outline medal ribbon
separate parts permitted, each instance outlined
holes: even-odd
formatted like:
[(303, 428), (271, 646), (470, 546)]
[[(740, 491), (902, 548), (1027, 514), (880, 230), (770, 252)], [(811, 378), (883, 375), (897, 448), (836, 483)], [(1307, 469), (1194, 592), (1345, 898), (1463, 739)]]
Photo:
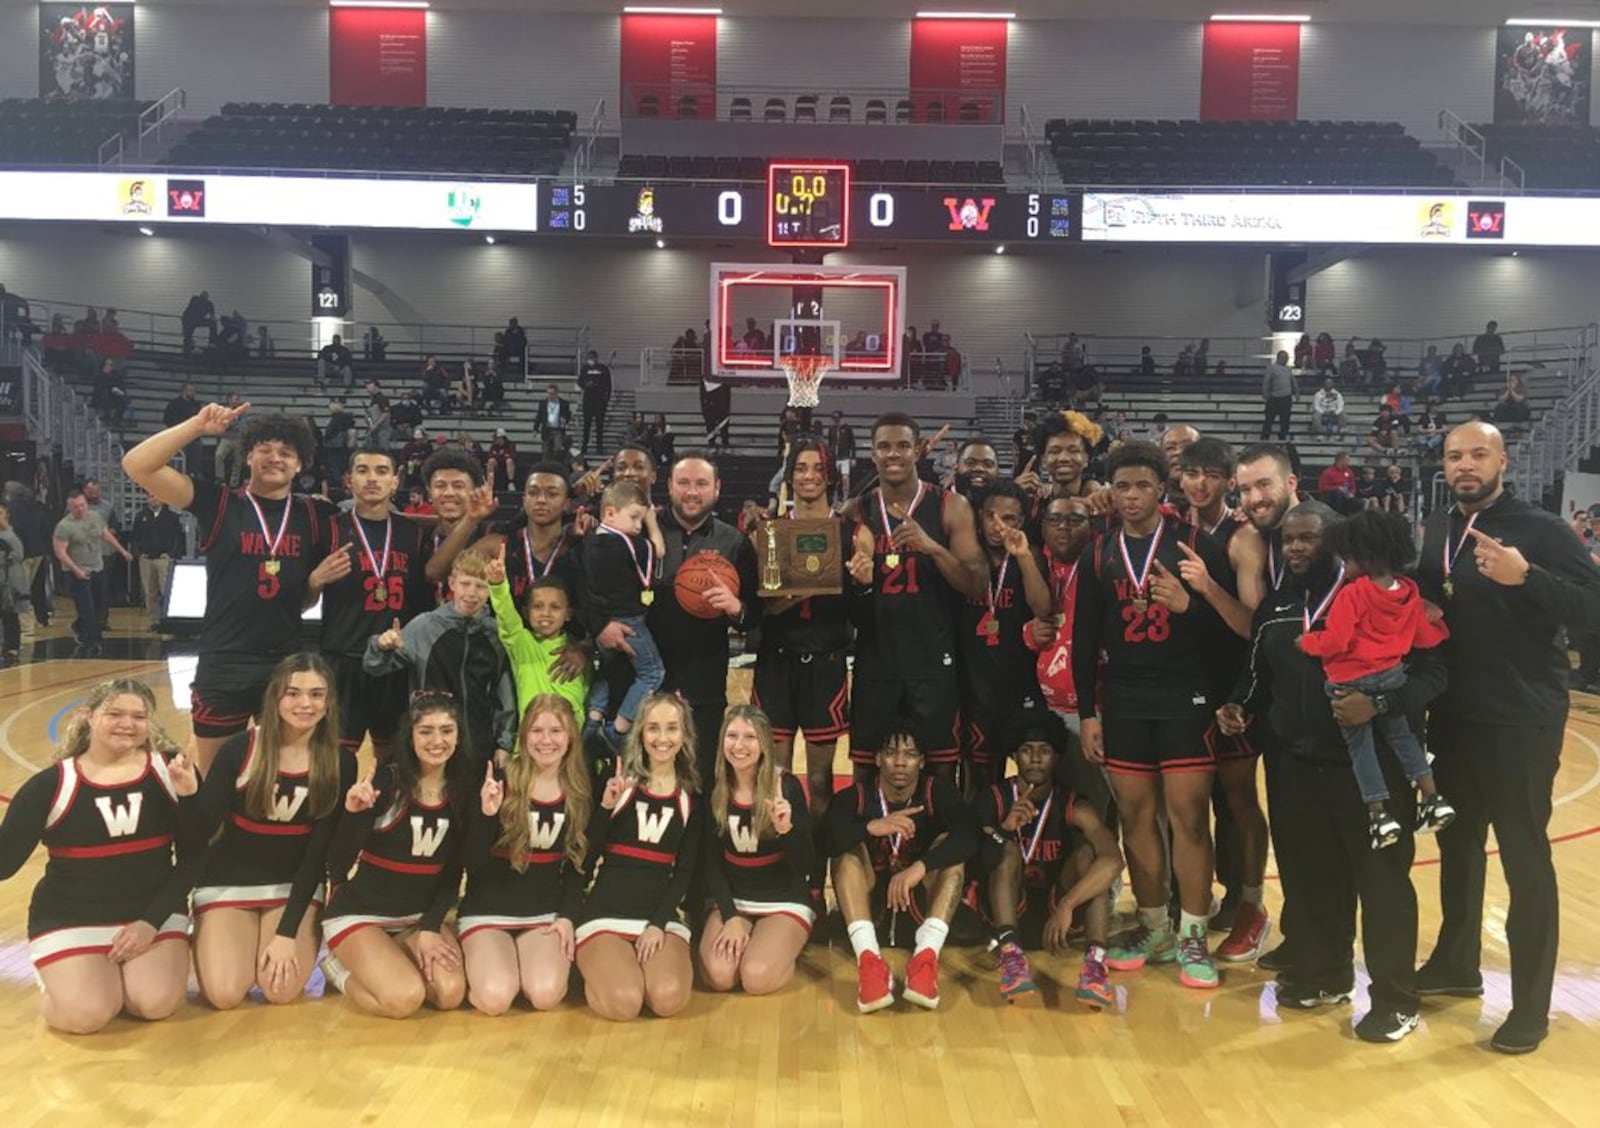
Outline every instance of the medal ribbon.
[(633, 546), (631, 537), (603, 523), (599, 527), (599, 531), (621, 538), (629, 553), (635, 571), (644, 590), (649, 591), (652, 586), (651, 578), (654, 571), (654, 545), (647, 539), (645, 543), (645, 563), (643, 568), (640, 567), (638, 555)]
[(1482, 511), (1472, 513), (1468, 518), (1462, 534), (1452, 551), (1447, 527), (1447, 533), (1442, 548), (1444, 581), (1449, 582), (1455, 561), (1472, 535), (1477, 520)]
[(526, 566), (530, 583), (535, 583), (543, 576), (547, 576), (563, 549), (564, 536), (559, 535), (548, 559), (542, 563), (542, 571), (536, 569), (537, 560), (527, 528), (525, 526), (520, 533), (525, 548)]
[(1304, 633), (1310, 633), (1315, 623), (1321, 619), (1331, 604), (1343, 584), (1345, 576), (1345, 564), (1340, 560), (1335, 580), (1332, 586), (1313, 612), (1310, 607), (1309, 592), (1305, 598), (1305, 605), (1303, 610), (1304, 628)]
[[(1039, 842), (1048, 819), (1054, 797), (1053, 789), (1037, 815), (1035, 826), (1031, 839), (1026, 845), (1023, 844), (1022, 833), (1020, 829), (1016, 832), (1019, 846), (1022, 850), (1024, 865), (1031, 863), (1037, 851)], [(1017, 782), (1013, 780), (1013, 803), (1017, 802), (1021, 796), (1021, 789)]]
[[(1070, 570), (1066, 570), (1061, 564), (1052, 559), (1052, 579), (1058, 579), (1054, 593), (1057, 611), (1064, 607), (1073, 587), (1079, 567), (1079, 561), (1074, 561)], [(1059, 578), (1064, 572), (1065, 580), (1059, 580)]]
[(991, 588), (986, 585), (987, 591), (989, 612), (991, 616), (994, 614), (1000, 595), (1003, 590), (1010, 559), (1009, 553), (998, 570), (998, 575)]
[[(891, 866), (898, 861), (901, 850), (903, 836), (898, 833), (890, 837)], [(886, 819), (890, 812), (886, 798), (880, 786), (878, 792), (881, 814)]]
[(352, 512), (352, 526), (365, 552), (366, 560), (372, 568), (373, 575), (380, 578), (386, 577), (391, 553), (393, 526), (391, 517), (386, 518), (386, 529), (381, 563), (374, 553), (366, 535), (360, 517)]
[(1281, 567), (1278, 562), (1276, 550), (1271, 537), (1268, 535), (1267, 542), (1269, 561), (1269, 577), (1273, 591), (1278, 591), (1282, 585), (1287, 564), (1286, 557)]
[(1119, 530), (1118, 536), (1119, 550), (1130, 580), (1135, 584), (1133, 598), (1144, 598), (1149, 578), (1164, 528), (1165, 522), (1160, 522), (1157, 526), (1152, 538), (1142, 569), (1136, 573), (1129, 554), (1124, 530)]
[[(896, 526), (892, 524), (887, 505), (884, 498), (881, 486), (878, 491), (878, 504), (883, 522), (886, 536), (891, 536)], [(916, 493), (909, 508), (906, 512), (906, 519), (910, 518), (915, 512), (923, 498), (927, 483), (919, 478)]]
[(276, 558), (285, 538), (294, 502), (292, 495), (285, 499), (285, 508), (276, 537), (271, 534), (268, 522), (256, 498), (249, 490), (244, 490), (245, 496), (252, 506), (264, 537), (268, 544), (267, 554), (268, 558)]

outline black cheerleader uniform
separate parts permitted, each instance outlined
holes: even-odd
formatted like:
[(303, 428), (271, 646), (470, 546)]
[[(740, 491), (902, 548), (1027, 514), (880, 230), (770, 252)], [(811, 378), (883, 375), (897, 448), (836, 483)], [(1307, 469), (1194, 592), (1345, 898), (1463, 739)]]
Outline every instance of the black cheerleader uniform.
[(755, 808), (730, 800), (725, 826), (717, 826), (712, 818), (706, 818), (707, 842), (706, 880), (710, 899), (726, 921), (737, 915), (756, 918), (778, 915), (788, 916), (810, 931), (816, 918), (810, 902), (809, 883), (815, 864), (815, 851), (805, 794), (797, 778), (788, 772), (780, 774), (782, 795), (791, 805), (792, 825), (788, 834), (758, 840), (754, 828)]
[(81, 773), (78, 758), (66, 758), (34, 774), (13, 797), (0, 828), (0, 879), (15, 875), (41, 842), (50, 855), (44, 873), (32, 892), (28, 923), (30, 957), (36, 968), (68, 957), (108, 953), (118, 932), (130, 922), (144, 921), (156, 929), (156, 941), (186, 940), (189, 922), (185, 912), (188, 892), (205, 838), (204, 822), (191, 799), (179, 800), (162, 755), (145, 751), (145, 770), (130, 782), (107, 786), (92, 783)]
[(310, 812), (308, 773), (278, 772), (272, 805), (264, 820), (245, 812), (246, 792), (257, 751), (258, 728), (229, 738), (222, 746), (198, 794), (199, 807), (212, 830), (220, 824), (221, 832), (207, 849), (192, 904), (197, 916), (218, 907), (257, 910), (284, 909), (275, 934), (285, 938), (295, 938), (309, 906), (324, 907), (328, 854), (343, 811), (343, 798), (357, 776), (355, 753), (341, 748), (335, 807), (319, 819)]
[(579, 946), (598, 935), (612, 934), (633, 942), (647, 927), (654, 926), (689, 943), (692, 934), (682, 918), (682, 906), (702, 846), (702, 801), (680, 785), (667, 795), (654, 795), (640, 782), (626, 788), (611, 811), (597, 806), (590, 833), (591, 851), (601, 860), (598, 873), (584, 903), (575, 937)]
[(457, 896), (461, 874), (461, 846), (465, 836), (464, 819), (447, 803), (429, 807), (403, 792), (392, 769), (384, 769), (376, 777), (377, 800), (371, 809), (358, 813), (343, 812), (329, 855), (328, 871), (336, 884), (355, 862), (355, 873), (332, 893), (323, 924), (324, 937), (331, 951), (357, 930), (377, 926), (392, 934), (417, 926), (424, 931), (438, 931)]
[(479, 807), (471, 813), (464, 851), (467, 886), (458, 911), (457, 930), (461, 940), (480, 930), (522, 931), (547, 927), (559, 919), (575, 921), (588, 875), (566, 857), (570, 833), (564, 795), (549, 801), (529, 800), (526, 807), (531, 832), (523, 857), (526, 867), (519, 873), (511, 864), (508, 848), (501, 841), (501, 817), (484, 815)]

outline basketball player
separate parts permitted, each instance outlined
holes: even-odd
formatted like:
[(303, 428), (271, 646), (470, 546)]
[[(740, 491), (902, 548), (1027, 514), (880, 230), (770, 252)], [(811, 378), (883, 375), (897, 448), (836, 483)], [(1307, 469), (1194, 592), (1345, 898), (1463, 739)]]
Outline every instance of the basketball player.
[(939, 1006), (939, 959), (965, 883), (966, 864), (978, 847), (977, 825), (954, 785), (942, 776), (924, 774), (922, 752), (908, 726), (891, 724), (889, 736), (878, 751), (876, 780), (858, 779), (835, 797), (823, 828), (824, 849), (832, 860), (833, 890), (856, 956), (856, 1007), (865, 1015), (894, 1003), (894, 979), (878, 948), (878, 925), (887, 925), (892, 945), (901, 929), (916, 925), (915, 949), (906, 968), (905, 999), (929, 1010)]
[[(727, 703), (728, 627), (747, 632), (760, 618), (756, 594), (757, 572), (754, 550), (743, 533), (713, 514), (721, 490), (717, 465), (703, 452), (687, 452), (673, 464), (669, 484), (670, 506), (658, 519), (666, 547), (654, 598), (646, 618), (667, 670), (663, 690), (680, 694), (692, 707), (698, 740), (696, 764), (700, 779), (711, 780), (717, 755), (716, 738)], [(706, 602), (722, 614), (712, 619), (695, 618), (682, 608), (673, 585), (679, 568), (687, 559), (702, 553), (715, 553), (733, 564), (741, 578), (738, 595), (718, 584), (705, 591)], [(606, 624), (597, 641), (603, 648), (616, 648), (618, 640), (625, 641), (627, 628), (614, 621)]]
[[(833, 759), (837, 741), (849, 731), (848, 657), (853, 634), (844, 595), (803, 597), (781, 597), (764, 601), (760, 646), (755, 667), (752, 700), (770, 719), (776, 762), (785, 771), (792, 770), (795, 734), (804, 733), (811, 817), (820, 821), (833, 790)], [(790, 519), (823, 520), (834, 518), (828, 499), (829, 482), (823, 448), (817, 440), (801, 440), (792, 448), (786, 474), (794, 502)], [(841, 550), (848, 543), (841, 536)]]
[(979, 546), (972, 507), (965, 498), (918, 478), (914, 468), (921, 430), (910, 416), (893, 412), (879, 417), (872, 429), (872, 457), (880, 483), (847, 504), (842, 515), (855, 526), (855, 551), (850, 564), (858, 627), (850, 756), (859, 771), (869, 775), (892, 725), (902, 716), (915, 734), (919, 752), (935, 772), (952, 781), (959, 752), (959, 689), (955, 665), (955, 597), (982, 598), (988, 578), (987, 560)]
[(1018, 774), (983, 789), (975, 800), (975, 816), (982, 835), (978, 866), (984, 870), (988, 909), (1000, 963), (1000, 995), (1011, 1002), (1036, 991), (1019, 932), (1019, 919), (1053, 952), (1064, 951), (1077, 909), (1084, 908), (1087, 949), (1075, 992), (1079, 1002), (1099, 1010), (1113, 1002), (1105, 964), (1110, 908), (1107, 895), (1124, 864), (1115, 836), (1089, 803), (1079, 800), (1068, 785), (1059, 782), (1058, 760), (1067, 747), (1067, 729), (1054, 713), (1043, 711), (1013, 723), (1009, 732)]
[(305, 421), (287, 416), (261, 416), (247, 422), (241, 436), (249, 480), (234, 490), (215, 482), (197, 481), (169, 464), (185, 446), (207, 436), (222, 436), (250, 407), (209, 404), (190, 419), (146, 439), (125, 454), (122, 465), (131, 478), (162, 503), (191, 512), (198, 522), (207, 573), (207, 601), (191, 698), (194, 760), (204, 775), (225, 738), (243, 730), (261, 707), (264, 692), (278, 661), (299, 649), (303, 610), (312, 602), (310, 574), (321, 560), (331, 513), (323, 503), (292, 493), (292, 482), (312, 459), (315, 441)]
[(370, 733), (376, 758), (386, 761), (408, 701), (409, 683), (404, 669), (373, 675), (362, 668), (369, 638), (388, 629), (397, 619), (404, 624), (416, 615), (424, 592), (423, 531), (415, 522), (392, 511), (392, 500), (399, 482), (391, 452), (363, 450), (350, 455), (347, 480), (356, 507), (333, 518), (330, 555), (311, 573), (311, 598), (323, 597), (321, 653), (333, 672), (340, 744), (354, 755)]
[(14, 794), (0, 826), (0, 880), (15, 875), (42, 842), (50, 853), (29, 905), (29, 955), (43, 991), (41, 1009), (47, 1026), (64, 1033), (87, 1034), (99, 1031), (122, 1011), (149, 1021), (170, 1017), (184, 1002), (189, 966), (187, 895), (194, 865), (204, 847), (204, 825), (192, 800), (198, 783), (194, 769), (182, 754), (169, 762), (163, 754), (169, 744), (155, 724), (156, 697), (142, 682), (121, 678), (93, 688), (84, 707), (68, 724), (58, 761), (37, 772)]
[(422, 600), (413, 610), (417, 613), (429, 610), (448, 600), (447, 581), (457, 555), (478, 539), (483, 523), (491, 517), (495, 508), (493, 471), (486, 477), (482, 464), (461, 448), (447, 447), (437, 451), (424, 462), (421, 475), (428, 490), (428, 499), (437, 517), (432, 534), (423, 538), (423, 552), (425, 584)]
[[(576, 598), (583, 591), (581, 537), (573, 535), (565, 521), (570, 492), (565, 468), (555, 462), (541, 462), (531, 467), (524, 484), (521, 513), (494, 537), (506, 543), (506, 573), (514, 603), (523, 607), (528, 590), (543, 577), (554, 576)], [(578, 653), (569, 660), (565, 655), (562, 663), (570, 676), (576, 676), (577, 668), (591, 655), (574, 646)], [(581, 626), (584, 620), (583, 607), (573, 605), (573, 627)], [(483, 551), (491, 551), (491, 537), (484, 537)]]
[[(1206, 942), (1213, 862), (1208, 810), (1215, 761), (1203, 738), (1210, 719), (1210, 648), (1221, 628), (1212, 610), (1177, 577), (1185, 559), (1197, 559), (1218, 575), (1226, 565), (1222, 552), (1193, 526), (1160, 511), (1160, 498), (1168, 475), (1164, 458), (1153, 444), (1131, 441), (1112, 453), (1107, 464), (1121, 527), (1097, 537), (1083, 558), (1074, 613), (1073, 661), (1084, 752), (1091, 761), (1105, 763), (1117, 801), (1141, 922), (1129, 940), (1110, 951), (1108, 967), (1130, 971), (1151, 962), (1180, 962), (1180, 982), (1195, 988), (1214, 988), (1220, 982)], [(1162, 790), (1172, 835), (1172, 864), (1181, 895), (1180, 936), (1172, 936), (1162, 878), (1164, 851), (1157, 819), (1157, 800)], [(1103, 720), (1096, 676), (1100, 650), (1107, 652)]]
[(1456, 504), (1430, 515), (1417, 576), (1423, 594), (1443, 608), (1452, 636), (1441, 649), (1449, 671), (1449, 686), (1432, 707), (1430, 732), (1438, 784), (1457, 807), (1458, 819), (1440, 836), (1442, 921), (1435, 949), (1418, 974), (1418, 991), (1424, 995), (1481, 996), (1481, 935), (1487, 829), (1492, 825), (1511, 899), (1505, 927), (1511, 962), (1511, 1012), (1490, 1041), (1493, 1049), (1510, 1054), (1533, 1052), (1547, 1035), (1559, 929), (1557, 881), (1548, 838), (1552, 785), (1559, 764), (1568, 705), (1565, 631), (1584, 632), (1600, 628), (1600, 576), (1573, 531), (1557, 517), (1505, 492), (1507, 458), (1502, 435), (1488, 423), (1466, 423), (1451, 430), (1444, 443), (1444, 473)]
[[(1208, 601), (1230, 629), (1217, 634), (1210, 661), (1213, 700), (1222, 700), (1231, 691), (1246, 661), (1251, 616), (1264, 595), (1264, 542), (1255, 527), (1225, 504), (1233, 485), (1238, 462), (1231, 447), (1220, 439), (1199, 439), (1185, 445), (1177, 455), (1187, 519), (1219, 544), (1227, 556), (1226, 573), (1212, 578), (1197, 562), (1185, 561), (1180, 570), (1185, 581)], [(1227, 891), (1222, 912), (1232, 914), (1230, 935), (1216, 950), (1219, 960), (1244, 963), (1261, 954), (1271, 929), (1262, 897), (1267, 855), (1268, 829), (1258, 796), (1256, 764), (1261, 754), (1249, 732), (1228, 736), (1214, 722), (1207, 728), (1207, 740), (1217, 760), (1217, 778), (1212, 801), (1217, 813), (1216, 834), (1218, 876)]]
[(1040, 515), (1051, 497), (1091, 497), (1101, 490), (1100, 484), (1084, 476), (1091, 456), (1091, 433), (1098, 434), (1100, 428), (1074, 412), (1070, 421), (1065, 413), (1048, 413), (1035, 432), (1034, 449), (1039, 452), (1038, 465), (1043, 467), (1042, 478), (1032, 461), (1016, 477), (1017, 484), (1036, 497), (1029, 522), (1029, 533), (1037, 542), (1040, 537)]
[(1024, 638), (1024, 628), (1032, 619), (1048, 619), (1052, 614), (1052, 600), (1044, 563), (1030, 543), (1023, 528), (1027, 499), (1014, 483), (997, 481), (974, 497), (991, 579), (980, 598), (963, 600), (957, 611), (957, 635), (962, 691), (962, 748), (965, 792), (970, 796), (989, 786), (1003, 769), (1005, 752), (999, 741), (1000, 731), (1021, 712), (1045, 708), (1035, 672), (1036, 661)]

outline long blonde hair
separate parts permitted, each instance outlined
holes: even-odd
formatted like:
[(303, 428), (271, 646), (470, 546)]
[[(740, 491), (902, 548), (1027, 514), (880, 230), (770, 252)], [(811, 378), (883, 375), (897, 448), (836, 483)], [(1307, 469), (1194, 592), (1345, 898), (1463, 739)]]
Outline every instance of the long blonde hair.
[(569, 702), (558, 694), (546, 693), (533, 697), (524, 714), (515, 745), (505, 763), (505, 789), (500, 811), (500, 842), (507, 850), (512, 868), (519, 873), (526, 869), (526, 854), (530, 838), (528, 798), (538, 770), (526, 746), (529, 731), (537, 718), (547, 713), (556, 717), (565, 732), (567, 743), (558, 771), (563, 794), (567, 831), (566, 858), (581, 870), (588, 852), (587, 825), (594, 805), (588, 767), (582, 753), (578, 728)]
[(166, 733), (156, 720), (157, 701), (154, 692), (144, 682), (131, 678), (117, 678), (100, 683), (91, 689), (84, 705), (74, 712), (65, 725), (56, 752), (57, 761), (77, 757), (88, 750), (91, 740), (91, 718), (116, 697), (124, 695), (136, 696), (143, 702), (148, 712), (148, 734), (146, 750), (170, 757), (180, 748)]
[(293, 674), (310, 673), (322, 680), (327, 691), (325, 715), (312, 731), (309, 740), (308, 808), (312, 817), (319, 819), (329, 814), (340, 801), (339, 775), (338, 714), (332, 670), (318, 654), (303, 652), (286, 656), (275, 667), (263, 697), (262, 709), (253, 752), (249, 760), (244, 799), (244, 812), (257, 820), (266, 820), (274, 808), (279, 770), (282, 724), (278, 711), (279, 704), (288, 691)]
[(670, 705), (680, 714), (682, 743), (675, 758), (674, 765), (678, 786), (691, 792), (698, 792), (700, 784), (695, 758), (696, 734), (691, 710), (686, 702), (674, 693), (657, 692), (648, 696), (641, 704), (635, 715), (635, 722), (627, 734), (622, 755), (622, 767), (625, 777), (634, 783), (647, 782), (651, 771), (642, 745), (641, 734), (644, 720), (651, 710), (660, 705)]
[(737, 775), (723, 752), (729, 727), (734, 721), (746, 721), (755, 730), (760, 748), (753, 793), (752, 827), (758, 839), (767, 839), (777, 836), (765, 801), (781, 797), (781, 776), (776, 761), (770, 720), (763, 711), (752, 705), (735, 705), (726, 711), (718, 737), (714, 787), (711, 802), (712, 814), (718, 836), (729, 834), (728, 813)]

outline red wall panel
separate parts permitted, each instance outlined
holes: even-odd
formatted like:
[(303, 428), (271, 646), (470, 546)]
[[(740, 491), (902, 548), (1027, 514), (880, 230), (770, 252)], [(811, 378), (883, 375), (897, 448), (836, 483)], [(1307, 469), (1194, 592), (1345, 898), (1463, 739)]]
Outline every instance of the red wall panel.
[(1280, 23), (1209, 23), (1205, 26), (1200, 116), (1202, 120), (1234, 120), (1289, 121), (1297, 118), (1301, 25)]
[(427, 102), (426, 10), (410, 9), (331, 8), (330, 13), (330, 102), (336, 105), (426, 106)]
[(941, 104), (946, 121), (957, 121), (961, 102), (977, 102), (984, 122), (1003, 123), (1006, 78), (1008, 21), (1002, 20), (922, 20), (912, 22), (910, 76), (916, 120), (927, 120), (929, 103)]
[(712, 16), (626, 15), (622, 17), (620, 73), (621, 77), (621, 104), (624, 116), (637, 116), (641, 103), (652, 101), (660, 117), (678, 117), (680, 99), (694, 98), (694, 112), (686, 116), (714, 119), (716, 110), (718, 19)]

